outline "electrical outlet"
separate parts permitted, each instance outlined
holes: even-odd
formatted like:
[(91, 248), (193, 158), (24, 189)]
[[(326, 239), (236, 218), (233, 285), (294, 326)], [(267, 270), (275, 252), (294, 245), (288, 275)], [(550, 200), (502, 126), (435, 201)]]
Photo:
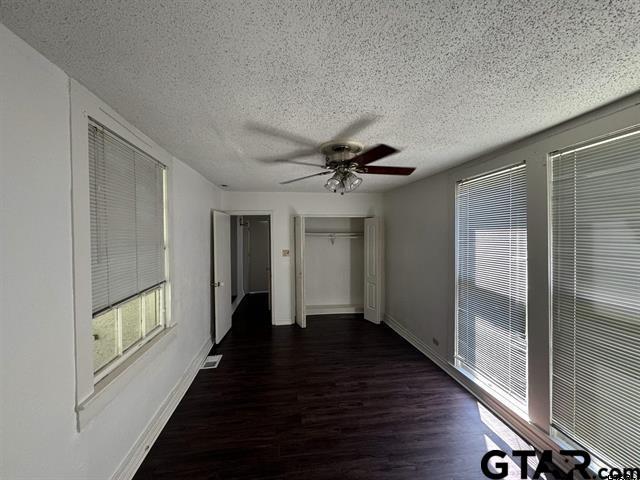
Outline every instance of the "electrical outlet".
[(283, 249), (282, 252), (282, 257), (289, 257), (290, 255), (290, 250), (288, 249)]

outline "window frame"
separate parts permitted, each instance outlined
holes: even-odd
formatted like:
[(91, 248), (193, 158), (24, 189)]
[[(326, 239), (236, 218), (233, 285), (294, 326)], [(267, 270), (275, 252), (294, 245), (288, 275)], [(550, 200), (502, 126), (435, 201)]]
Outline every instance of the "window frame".
[[(166, 280), (166, 272), (165, 279), (161, 282), (145, 289), (133, 295), (121, 300), (110, 306), (92, 314), (92, 321), (98, 316), (114, 311), (116, 316), (117, 334), (116, 356), (96, 370), (94, 363), (94, 383), (97, 383), (123, 363), (146, 343), (150, 341), (165, 328), (165, 318), (166, 304), (165, 300)], [(123, 347), (122, 336), (122, 308), (129, 303), (136, 300), (140, 301), (139, 311), (141, 326), (141, 338), (137, 340), (126, 348)], [(145, 316), (145, 307), (142, 298), (156, 290), (160, 296), (159, 307), (159, 323), (147, 333), (144, 320)], [(158, 163), (162, 166), (162, 219), (163, 223), (162, 230), (162, 240), (166, 252), (166, 247), (168, 238), (166, 225), (167, 219), (167, 165), (153, 158)], [(138, 150), (143, 154), (150, 156), (143, 148), (130, 142), (89, 115), (88, 120), (88, 126), (93, 125), (108, 132), (130, 148)], [(165, 273), (167, 260), (165, 255)]]
[(154, 328), (147, 332), (144, 325), (145, 311), (144, 301), (141, 301), (140, 311), (140, 318), (142, 326), (142, 337), (124, 350), (122, 346), (122, 341), (120, 338), (117, 346), (118, 352), (116, 357), (109, 361), (104, 365), (98, 369), (94, 369), (94, 383), (97, 383), (108, 375), (125, 362), (141, 348), (147, 343), (151, 341), (166, 328), (164, 320), (166, 307), (164, 300), (165, 281), (162, 284), (152, 287), (141, 292), (136, 295), (116, 304), (113, 306), (100, 312), (100, 315), (116, 310), (118, 327), (121, 332), (121, 316), (120, 309), (126, 304), (137, 299), (141, 299), (146, 295), (156, 290), (161, 297), (160, 304), (160, 322)]
[(553, 377), (554, 353), (554, 264), (553, 260), (554, 256), (553, 203), (553, 162), (556, 157), (575, 151), (596, 147), (601, 144), (611, 142), (632, 135), (640, 135), (640, 123), (634, 122), (629, 125), (617, 129), (613, 128), (604, 128), (605, 132), (591, 137), (583, 138), (574, 143), (566, 142), (563, 147), (547, 152), (546, 159), (547, 216), (548, 262), (547, 295), (548, 303), (548, 386), (549, 390), (548, 401), (548, 434), (551, 441), (560, 448), (585, 450), (589, 451), (591, 458), (591, 465), (590, 470), (595, 474), (600, 468), (612, 468), (613, 466), (595, 453), (582, 445), (554, 425), (553, 418), (553, 407), (554, 385)]
[[(525, 140), (506, 145), (434, 177), (434, 190), (440, 188), (446, 197), (447, 241), (447, 296), (446, 344), (442, 356), (425, 340), (414, 337), (414, 345), (430, 357), (466, 389), (539, 450), (547, 449), (552, 450), (558, 465), (565, 465), (566, 457), (559, 455), (559, 450), (573, 448), (550, 434), (551, 398), (550, 331), (552, 320), (549, 301), (550, 273), (549, 207), (551, 194), (548, 181), (549, 153), (584, 142), (588, 142), (639, 125), (640, 111), (639, 96), (630, 96), (608, 106), (575, 118)], [(454, 246), (455, 230), (455, 185), (457, 181), (512, 164), (520, 160), (527, 161), (528, 295), (528, 334), (529, 393), (528, 416), (523, 418), (457, 369), (454, 362), (455, 250)]]
[[(171, 275), (173, 270), (171, 241), (172, 237), (171, 214), (171, 187), (173, 158), (159, 146), (76, 81), (70, 79), (71, 175), (73, 282), (77, 426), (78, 431), (112, 399), (141, 368), (161, 352), (168, 341), (175, 337), (171, 298)], [(128, 348), (126, 354), (109, 363), (108, 371), (103, 367), (102, 371), (94, 372), (94, 352), (92, 324), (90, 209), (89, 194), (90, 186), (89, 171), (88, 126), (91, 119), (107, 128), (135, 147), (148, 154), (165, 166), (164, 186), (165, 260), (164, 305), (164, 327)]]
[[(529, 396), (529, 342), (529, 299), (527, 294), (527, 303), (525, 307), (525, 330), (527, 349), (525, 360), (527, 373), (526, 386), (526, 397), (524, 405), (514, 401), (498, 386), (489, 378), (468, 368), (458, 357), (459, 295), (459, 254), (458, 250), (459, 232), (458, 218), (459, 208), (459, 187), (464, 182), (499, 174), (503, 172), (521, 168), (525, 168), (525, 182), (528, 181), (527, 160), (509, 162), (484, 169), (475, 169), (472, 174), (457, 178), (454, 184), (453, 223), (454, 289), (452, 343), (451, 365), (459, 372), (476, 385), (514, 413), (523, 419), (529, 420)], [(527, 200), (526, 210), (527, 214), (527, 239), (528, 237), (528, 215), (529, 205)], [(527, 261), (527, 277), (528, 275), (528, 259)]]

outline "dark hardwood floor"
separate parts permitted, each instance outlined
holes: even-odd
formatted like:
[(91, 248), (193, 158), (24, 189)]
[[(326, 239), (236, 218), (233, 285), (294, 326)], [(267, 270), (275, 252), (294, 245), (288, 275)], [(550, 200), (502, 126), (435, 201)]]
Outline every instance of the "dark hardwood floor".
[[(295, 326), (271, 327), (265, 296), (253, 295), (245, 300), (235, 313), (232, 330), (216, 351), (224, 355), (217, 370), (201, 370), (135, 476), (135, 480), (194, 479), (305, 479), (483, 479), (479, 460), (490, 449), (529, 448), (527, 444), (483, 407), (451, 378), (386, 326), (372, 324), (357, 316), (310, 317), (306, 331)], [(511, 460), (510, 478), (521, 478)]]

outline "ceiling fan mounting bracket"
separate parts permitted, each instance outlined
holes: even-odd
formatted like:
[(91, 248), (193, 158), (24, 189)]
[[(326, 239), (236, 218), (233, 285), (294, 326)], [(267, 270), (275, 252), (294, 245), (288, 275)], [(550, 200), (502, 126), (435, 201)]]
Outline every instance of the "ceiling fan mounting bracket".
[(336, 168), (348, 169), (350, 165), (349, 161), (363, 151), (364, 147), (362, 143), (350, 140), (334, 140), (320, 145), (319, 150), (325, 157), (325, 168), (328, 169), (338, 169)]
[(351, 158), (363, 151), (364, 147), (362, 143), (350, 140), (335, 140), (321, 144), (319, 149), (322, 154), (330, 158), (337, 157), (341, 159)]

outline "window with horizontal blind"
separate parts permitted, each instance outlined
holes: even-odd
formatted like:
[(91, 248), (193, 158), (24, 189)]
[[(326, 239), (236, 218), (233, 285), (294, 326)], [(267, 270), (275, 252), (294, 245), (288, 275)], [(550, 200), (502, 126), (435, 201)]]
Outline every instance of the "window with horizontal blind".
[(617, 467), (640, 466), (640, 363), (638, 356), (640, 341), (640, 129), (551, 154), (552, 301), (552, 425), (563, 437), (588, 450), (606, 464)]
[(91, 270), (94, 348), (94, 370), (98, 376), (105, 373), (137, 346), (149, 339), (163, 327), (165, 269), (165, 167), (153, 158), (96, 122), (91, 121), (88, 128), (89, 145), (90, 212), (91, 230)]
[(455, 355), (456, 366), (511, 407), (526, 411), (527, 393), (527, 208), (525, 164), (521, 164), (457, 183), (456, 196), (456, 332)]

